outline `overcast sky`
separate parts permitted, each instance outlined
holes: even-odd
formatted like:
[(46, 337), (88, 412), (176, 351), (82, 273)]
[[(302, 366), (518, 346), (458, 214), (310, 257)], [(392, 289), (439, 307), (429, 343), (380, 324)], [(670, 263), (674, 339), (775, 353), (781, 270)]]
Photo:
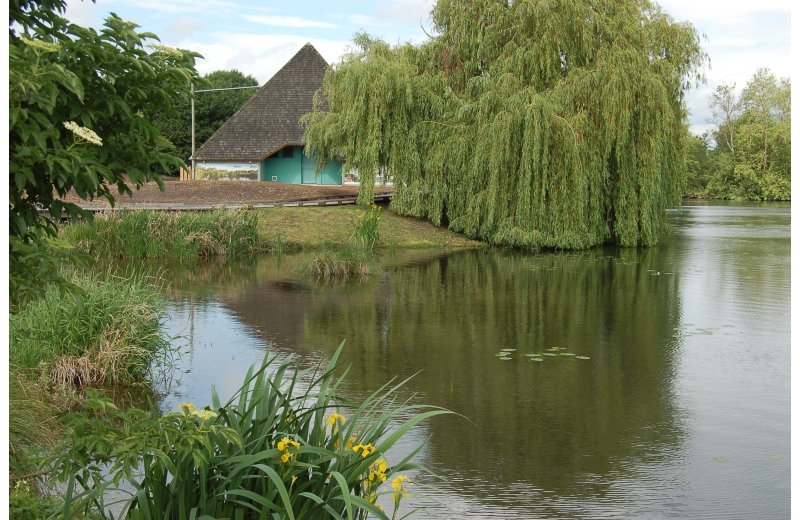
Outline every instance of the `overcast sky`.
[[(350, 1), (320, 2), (305, 0), (271, 2), (239, 0), (100, 0), (96, 2), (69, 0), (68, 18), (78, 24), (99, 27), (110, 12), (137, 23), (145, 30), (158, 34), (164, 44), (198, 51), (205, 57), (196, 65), (201, 74), (220, 69), (237, 69), (265, 83), (305, 42), (311, 42), (329, 62), (336, 62), (349, 45), (354, 33), (364, 31), (392, 43), (423, 41), (426, 37), (423, 27), (430, 31), (429, 13), (433, 0)], [(768, 67), (779, 77), (790, 77), (790, 0), (664, 0), (659, 4), (678, 21), (690, 21), (704, 37), (704, 45), (712, 64), (705, 72), (707, 83), (689, 92), (687, 98), (692, 128), (698, 134), (710, 125), (708, 98), (716, 86), (722, 83), (735, 83), (739, 91), (760, 67)]]

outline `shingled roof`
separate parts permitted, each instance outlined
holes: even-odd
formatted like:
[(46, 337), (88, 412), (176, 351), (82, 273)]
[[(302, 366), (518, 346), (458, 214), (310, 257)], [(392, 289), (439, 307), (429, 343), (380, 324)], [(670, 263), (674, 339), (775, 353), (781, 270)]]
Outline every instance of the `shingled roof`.
[(260, 161), (287, 145), (303, 145), (303, 129), (299, 121), (301, 117), (313, 110), (313, 97), (322, 86), (328, 64), (311, 44), (307, 43), (268, 81), (195, 152), (193, 159), (209, 161)]

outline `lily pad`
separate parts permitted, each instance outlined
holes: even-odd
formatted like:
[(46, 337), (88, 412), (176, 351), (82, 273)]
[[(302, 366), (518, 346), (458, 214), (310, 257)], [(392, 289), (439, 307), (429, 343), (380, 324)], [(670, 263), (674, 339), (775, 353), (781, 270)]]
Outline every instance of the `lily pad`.
[(575, 359), (588, 360), (592, 359), (591, 358), (587, 356), (575, 356)]
[(558, 354), (561, 356), (575, 356), (576, 354), (568, 352), (563, 352)]
[(545, 356), (549, 356), (553, 357), (557, 356), (557, 354), (549, 352), (546, 352), (541, 355)]
[(542, 358), (535, 357), (537, 358), (530, 358), (531, 361), (540, 362), (544, 361), (543, 360)]
[(728, 460), (726, 457), (722, 456), (714, 456), (713, 459), (718, 462), (723, 463), (728, 462)]
[(506, 349), (501, 349), (501, 352), (513, 352), (517, 350), (516, 348), (504, 348)]

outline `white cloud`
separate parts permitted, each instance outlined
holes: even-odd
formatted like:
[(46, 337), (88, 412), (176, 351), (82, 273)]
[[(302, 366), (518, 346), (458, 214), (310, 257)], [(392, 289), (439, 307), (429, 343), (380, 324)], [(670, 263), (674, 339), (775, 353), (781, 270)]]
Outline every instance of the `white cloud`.
[(196, 18), (185, 16), (179, 16), (173, 23), (166, 27), (163, 37), (167, 37), (169, 35), (176, 35), (185, 36), (201, 32), (205, 30), (207, 26), (203, 21)]
[(757, 13), (768, 13), (789, 12), (791, 7), (791, 0), (760, 0), (756, 2), (749, 0), (656, 0), (663, 9), (677, 20), (689, 20), (694, 22), (701, 20), (715, 20), (725, 18), (747, 18)]
[(341, 27), (332, 23), (306, 19), (289, 16), (274, 16), (252, 15), (246, 15), (243, 17), (247, 20), (264, 25), (281, 27), (300, 28), (320, 28), (333, 29)]
[(760, 0), (756, 2), (739, 0), (726, 1), (720, 0), (663, 0), (658, 3), (677, 20), (691, 22), (700, 33), (706, 36), (702, 44), (710, 59), (710, 67), (705, 70), (706, 84), (691, 90), (687, 93), (687, 105), (690, 111), (689, 119), (693, 133), (699, 134), (708, 128), (711, 117), (709, 98), (718, 85), (735, 83), (739, 93), (758, 68), (767, 67), (780, 78), (791, 76), (790, 27), (791, 5), (790, 0)]
[(77, 0), (68, 0), (67, 3), (64, 17), (73, 23), (85, 27), (95, 27), (99, 25), (101, 21), (100, 13), (97, 5), (93, 2)]
[(433, 0), (395, 0), (385, 5), (376, 8), (372, 18), (379, 23), (416, 23), (428, 21), (434, 4)]
[(224, 0), (204, 0), (202, 1), (192, 0), (125, 0), (126, 4), (143, 9), (165, 13), (186, 13), (215, 12), (232, 11), (241, 8), (236, 2)]
[(344, 53), (349, 41), (319, 39), (296, 35), (268, 35), (233, 33), (226, 33), (213, 34), (213, 43), (205, 43), (200, 41), (187, 39), (177, 42), (176, 46), (197, 51), (205, 57), (197, 62), (197, 69), (200, 74), (206, 74), (215, 70), (226, 69), (236, 69), (253, 76), (262, 84), (270, 78), (306, 43), (310, 42), (330, 64), (337, 61)]

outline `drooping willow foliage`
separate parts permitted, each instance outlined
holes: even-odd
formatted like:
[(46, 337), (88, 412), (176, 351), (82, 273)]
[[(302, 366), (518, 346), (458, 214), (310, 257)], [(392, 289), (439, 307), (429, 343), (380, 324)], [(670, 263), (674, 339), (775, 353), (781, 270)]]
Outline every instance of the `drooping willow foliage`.
[(432, 12), (436, 35), (418, 47), (408, 44), (395, 47), (361, 34), (354, 39), (358, 48), (328, 72), (316, 110), (305, 118), (307, 146), (323, 160), (341, 156), (361, 174), (360, 202), (372, 201), (375, 172), (385, 168), (395, 181), (394, 209), (403, 214), (414, 216), (493, 243), (524, 247), (585, 248), (610, 240), (626, 246), (653, 245), (666, 229), (665, 209), (678, 202), (681, 189), (684, 154), (682, 139), (685, 110), (682, 94), (706, 60), (693, 26), (676, 22), (648, 0), (439, 0)]

